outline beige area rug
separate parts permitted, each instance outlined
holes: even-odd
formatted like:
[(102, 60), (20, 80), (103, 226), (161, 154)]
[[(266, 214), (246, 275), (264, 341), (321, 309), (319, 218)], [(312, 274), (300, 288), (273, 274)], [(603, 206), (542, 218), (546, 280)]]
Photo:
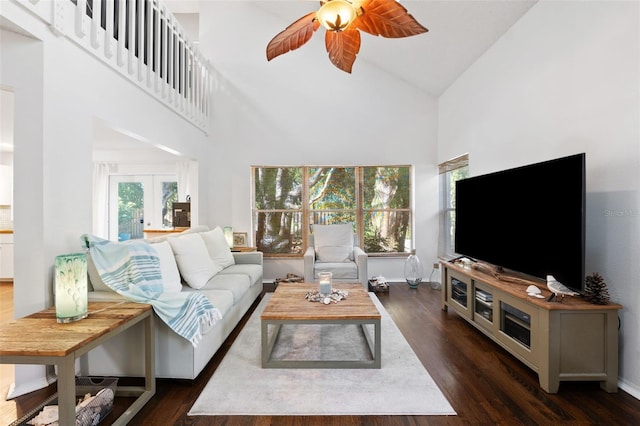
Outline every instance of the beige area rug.
[[(454, 410), (421, 363), (389, 315), (374, 294), (370, 294), (382, 316), (382, 369), (261, 369), (261, 345), (260, 316), (270, 296), (266, 295), (254, 312), (188, 414), (193, 415), (363, 415), (456, 415)], [(295, 341), (306, 342), (314, 332), (304, 326), (299, 339), (290, 334), (279, 340), (278, 345), (295, 345)], [(283, 353), (293, 354), (299, 351), (284, 349)], [(308, 346), (304, 343), (297, 346)]]

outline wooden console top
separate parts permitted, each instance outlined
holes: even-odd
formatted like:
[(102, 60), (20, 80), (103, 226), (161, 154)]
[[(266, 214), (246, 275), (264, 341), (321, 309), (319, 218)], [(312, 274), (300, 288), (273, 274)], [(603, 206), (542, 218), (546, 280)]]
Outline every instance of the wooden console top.
[(89, 317), (72, 323), (58, 323), (56, 319), (55, 308), (53, 307), (4, 324), (0, 326), (0, 356), (35, 356), (64, 357), (90, 344), (104, 335), (152, 309), (151, 305), (128, 302), (124, 303), (112, 302), (90, 302), (89, 306)]
[[(512, 295), (521, 299), (525, 299), (530, 303), (544, 309), (553, 310), (557, 309), (568, 310), (608, 310), (606, 309), (618, 310), (622, 309), (622, 305), (613, 303), (605, 305), (599, 305), (590, 303), (578, 296), (566, 296), (561, 303), (556, 301), (547, 302), (546, 299), (552, 293), (546, 288), (546, 283), (542, 280), (533, 280), (528, 281), (520, 276), (516, 277), (518, 282), (513, 282), (506, 280), (502, 280), (482, 271), (460, 265), (460, 264), (449, 262), (443, 262), (443, 265), (452, 270), (457, 271), (476, 280), (486, 283), (504, 292)], [(526, 288), (530, 285), (534, 285), (538, 287), (544, 297), (543, 299), (532, 297), (527, 295)], [(503, 275), (508, 276), (508, 272)]]

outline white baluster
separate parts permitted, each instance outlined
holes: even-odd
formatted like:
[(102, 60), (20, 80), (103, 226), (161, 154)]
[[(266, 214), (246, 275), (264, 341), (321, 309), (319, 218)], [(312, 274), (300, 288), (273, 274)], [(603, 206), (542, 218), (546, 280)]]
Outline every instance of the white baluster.
[(105, 32), (105, 37), (104, 41), (105, 45), (104, 53), (107, 58), (111, 58), (113, 56), (114, 28), (114, 8), (115, 6), (113, 1), (105, 0), (106, 7)]
[(86, 21), (87, 23), (86, 12), (86, 0), (77, 0), (77, 3), (75, 7), (74, 20), (75, 18), (75, 27), (76, 35), (81, 38), (85, 38), (87, 31), (87, 26)]
[(94, 0), (92, 9), (91, 30), (91, 45), (96, 49), (100, 47), (100, 39), (99, 34), (101, 30), (102, 3), (102, 0)]
[(138, 53), (137, 57), (138, 71), (138, 81), (142, 82), (144, 78), (143, 70), (144, 66), (144, 33), (145, 35), (144, 26), (144, 18), (145, 0), (138, 0), (137, 4), (139, 7), (137, 17), (137, 27), (138, 31), (137, 48)]
[(153, 42), (154, 38), (153, 29), (153, 17), (154, 9), (152, 0), (145, 3), (146, 11), (146, 26), (144, 31), (146, 42), (146, 65), (147, 71), (146, 75), (147, 81), (147, 87), (151, 87), (153, 76)]
[(167, 16), (166, 9), (163, 5), (162, 10), (162, 29), (161, 36), (162, 38), (160, 46), (162, 54), (161, 67), (162, 82), (161, 83), (162, 93), (161, 91), (162, 98), (166, 98), (167, 94), (167, 68), (168, 56), (169, 46), (168, 48), (169, 40), (168, 34), (169, 26), (169, 19)]
[(174, 56), (175, 48), (175, 36), (173, 20), (171, 16), (168, 20), (168, 26), (170, 30), (168, 34), (168, 39), (167, 43), (168, 51), (167, 59), (168, 71), (167, 78), (168, 76), (168, 91), (169, 97), (168, 102), (172, 105), (174, 98), (174, 87), (173, 89), (174, 82), (175, 66), (174, 68), (175, 54)]
[(161, 73), (160, 68), (160, 55), (162, 43), (161, 30), (161, 9), (155, 5), (154, 8), (155, 14), (153, 39), (155, 43), (154, 56), (154, 64), (155, 76), (154, 80), (155, 84), (154, 90), (157, 94), (160, 90), (160, 84), (161, 82), (160, 77)]
[(118, 22), (118, 30), (117, 53), (117, 63), (121, 68), (124, 64), (125, 58), (126, 22), (126, 4), (125, 0), (117, 0), (119, 5), (118, 10), (118, 14), (117, 18)]

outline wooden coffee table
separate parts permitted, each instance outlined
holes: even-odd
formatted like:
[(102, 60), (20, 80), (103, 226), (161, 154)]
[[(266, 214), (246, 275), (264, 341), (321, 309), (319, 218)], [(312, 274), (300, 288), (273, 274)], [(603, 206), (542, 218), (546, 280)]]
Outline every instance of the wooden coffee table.
[[(317, 288), (317, 284), (309, 283), (280, 283), (261, 315), (262, 368), (381, 368), (381, 316), (366, 290), (359, 284), (334, 283), (334, 287), (344, 291), (348, 291), (348, 298), (336, 303), (326, 305), (321, 303), (308, 301), (305, 297), (306, 293)], [(281, 328), (292, 324), (353, 324), (360, 325), (365, 335), (372, 359), (358, 360), (284, 360), (272, 359), (271, 354)], [(374, 330), (373, 337), (369, 331), (367, 325), (373, 325)], [(269, 339), (269, 326), (276, 327)]]

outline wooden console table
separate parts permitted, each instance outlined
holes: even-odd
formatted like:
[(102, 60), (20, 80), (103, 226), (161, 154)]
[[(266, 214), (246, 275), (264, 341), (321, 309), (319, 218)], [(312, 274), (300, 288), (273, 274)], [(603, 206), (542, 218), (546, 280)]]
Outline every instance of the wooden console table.
[[(498, 279), (486, 273), (448, 262), (442, 262), (442, 310), (451, 308), (471, 324), (537, 373), (540, 385), (548, 393), (558, 393), (560, 381), (599, 381), (606, 392), (616, 392), (618, 388), (618, 311), (623, 307), (618, 304), (597, 305), (589, 303), (579, 297), (565, 297), (562, 302), (546, 302), (550, 292), (541, 282), (527, 282), (522, 280), (516, 283)], [(535, 298), (527, 295), (526, 289), (529, 284), (536, 285), (544, 298)]]
[(154, 338), (154, 315), (151, 305), (126, 302), (90, 302), (89, 307), (89, 316), (79, 321), (65, 324), (56, 322), (55, 307), (0, 325), (0, 364), (33, 364), (54, 365), (58, 366), (58, 400), (60, 425), (74, 425), (76, 400), (75, 387), (75, 360), (112, 337), (144, 320), (145, 382), (144, 387), (131, 386), (127, 387), (118, 386), (116, 396), (138, 396), (136, 400), (113, 424), (127, 424), (155, 393)]

